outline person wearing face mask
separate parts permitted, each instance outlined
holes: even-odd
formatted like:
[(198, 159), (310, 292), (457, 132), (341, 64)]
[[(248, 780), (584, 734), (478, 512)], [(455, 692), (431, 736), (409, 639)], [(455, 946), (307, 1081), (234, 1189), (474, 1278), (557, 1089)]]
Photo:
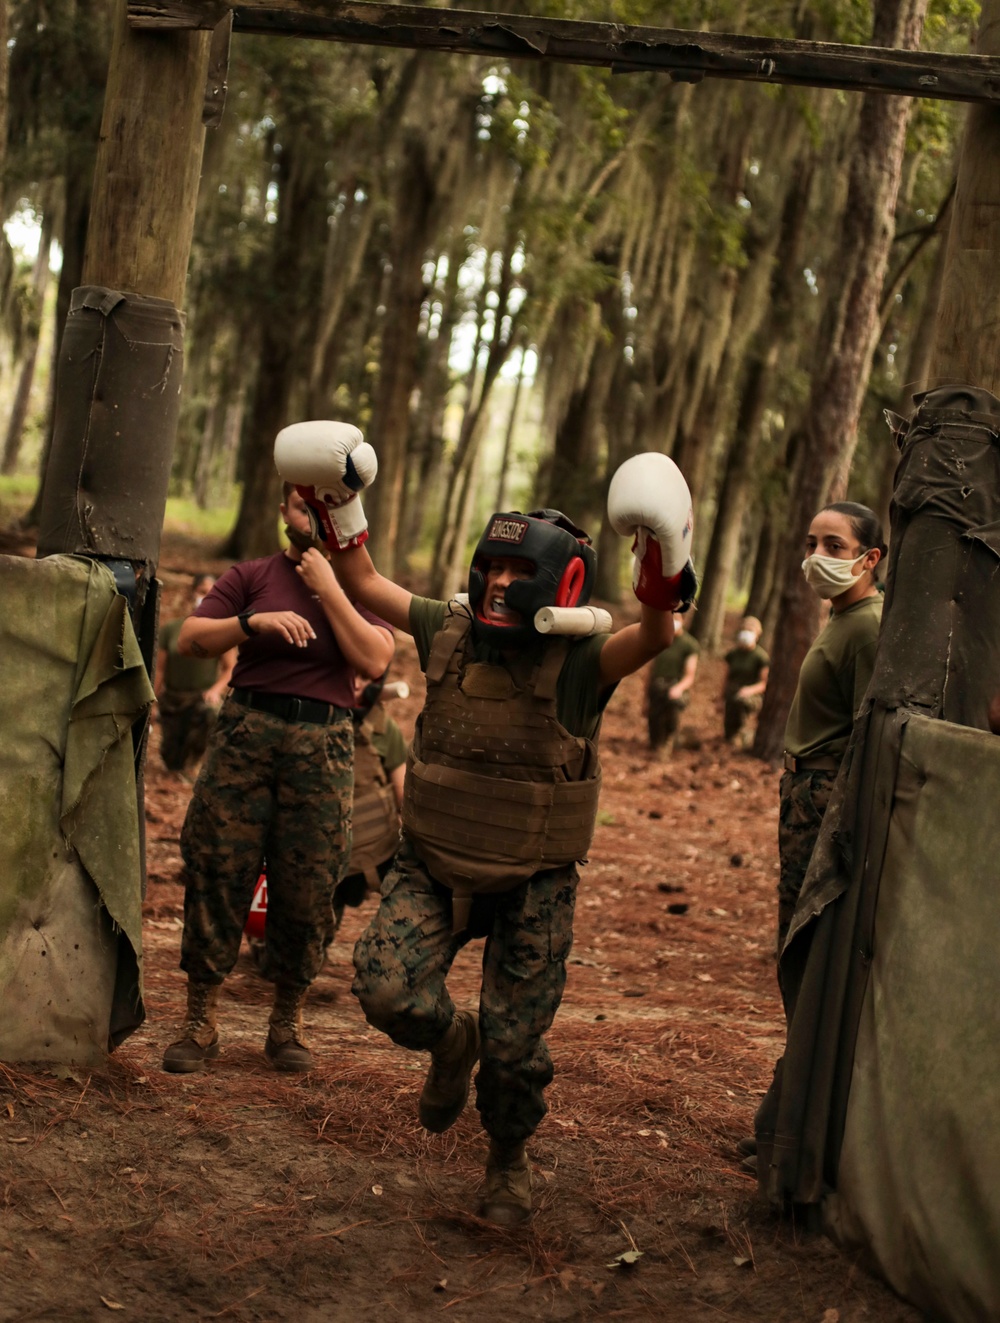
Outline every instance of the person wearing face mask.
[(758, 645), (763, 626), (756, 617), (748, 616), (741, 621), (736, 638), (736, 646), (727, 653), (724, 659), (727, 669), (723, 690), (724, 724), (724, 739), (736, 748), (747, 748), (750, 733), (747, 728), (748, 717), (760, 710), (769, 672), (769, 655)]
[(830, 602), (830, 617), (803, 661), (784, 733), (784, 772), (780, 786), (779, 819), (779, 892), (778, 951), (782, 948), (855, 718), (872, 675), (883, 600), (876, 581), (876, 571), (885, 550), (881, 525), (871, 508), (852, 502), (839, 502), (826, 507), (815, 516), (808, 530), (803, 573), (817, 594)]
[(302, 1035), (302, 1008), (308, 989), (322, 967), (331, 925), (332, 892), (349, 859), (353, 764), (353, 710), (355, 674), (374, 679), (385, 671), (395, 650), (391, 627), (374, 613), (354, 604), (332, 576), (320, 586), (309, 586), (301, 573), (303, 557), (315, 544), (305, 501), (286, 483), (280, 508), (290, 545), (284, 551), (230, 568), (181, 626), (177, 647), (183, 656), (211, 659), (237, 647), (231, 694), (222, 707), (187, 812), (181, 836), (186, 901), (180, 965), (187, 975), (187, 1013), (174, 1041), (166, 1049), (162, 1066), (170, 1072), (192, 1072), (220, 1053), (216, 1013), (220, 985), (234, 965), (265, 855), (268, 869), (269, 902), (263, 970), (274, 982), (274, 999), (264, 1053), (275, 1069), (306, 1072), (313, 1062)]
[(696, 677), (701, 645), (686, 631), (684, 618), (680, 613), (674, 615), (674, 640), (653, 662), (650, 669), (644, 704), (650, 753), (655, 757), (669, 756), (675, 745), (680, 719), (690, 700), (690, 692)]
[[(236, 649), (230, 649), (217, 658), (193, 658), (180, 655), (177, 644), (184, 617), (166, 621), (159, 629), (157, 663), (154, 688), (157, 695), (160, 729), (160, 756), (167, 770), (183, 774), (204, 755), (217, 713), (228, 689), (230, 676), (236, 659)], [(191, 585), (191, 608), (196, 609), (215, 583), (214, 575), (196, 574)]]

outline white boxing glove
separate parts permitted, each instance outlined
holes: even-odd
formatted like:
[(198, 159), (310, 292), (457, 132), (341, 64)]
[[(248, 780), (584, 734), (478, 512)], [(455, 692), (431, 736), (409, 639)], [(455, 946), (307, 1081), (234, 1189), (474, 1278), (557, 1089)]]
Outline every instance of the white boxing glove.
[(367, 537), (367, 524), (358, 494), (375, 479), (378, 467), (375, 451), (356, 426), (328, 420), (312, 420), (289, 425), (279, 432), (274, 447), (275, 466), (284, 481), (294, 483), (308, 508), (313, 531), (333, 551), (363, 544)]
[(690, 558), (693, 527), (693, 513), (690, 492), (684, 477), (673, 460), (659, 452), (646, 452), (627, 459), (614, 474), (608, 491), (608, 514), (612, 527), (620, 534), (633, 536), (634, 567), (633, 586), (637, 598), (645, 604), (662, 611), (686, 609), (693, 597), (697, 584)]

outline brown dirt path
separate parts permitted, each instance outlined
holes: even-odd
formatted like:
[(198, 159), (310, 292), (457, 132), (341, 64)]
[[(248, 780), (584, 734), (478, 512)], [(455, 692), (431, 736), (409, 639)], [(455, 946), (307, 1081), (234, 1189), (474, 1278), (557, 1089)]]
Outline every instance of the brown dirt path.
[[(160, 1072), (159, 1060), (181, 1008), (183, 987), (177, 964), (182, 907), (177, 840), (190, 786), (160, 769), (153, 736), (147, 785), (150, 880), (146, 905), (147, 1025), (113, 1056), (106, 1073), (54, 1076), (0, 1067), (0, 1320), (132, 1318), (155, 1320), (503, 1319), (814, 1320), (818, 1323), (901, 1323), (919, 1316), (824, 1239), (780, 1220), (756, 1201), (756, 1183), (734, 1160), (734, 1141), (746, 1132), (783, 1041), (771, 952), (775, 877), (776, 774), (719, 744), (721, 666), (703, 661), (689, 720), (704, 742), (660, 765), (644, 754), (641, 678), (627, 680), (611, 704), (603, 736), (605, 783), (600, 826), (581, 888), (569, 985), (549, 1041), (557, 1072), (548, 1115), (530, 1147), (539, 1209), (527, 1229), (497, 1231), (474, 1216), (486, 1144), (473, 1105), (445, 1137), (428, 1136), (418, 1127), (414, 1108), (426, 1063), (368, 1029), (350, 993), (350, 951), (366, 912), (351, 911), (306, 1011), (318, 1069), (305, 1079), (278, 1077), (262, 1060), (269, 991), (244, 957), (224, 988), (223, 1056), (204, 1074), (178, 1078)], [(409, 733), (422, 689), (410, 641), (401, 640), (396, 671), (415, 691), (392, 710)], [(166, 542), (167, 617), (193, 561), (190, 545)], [(461, 955), (450, 983), (459, 1003), (476, 1003), (478, 944)], [(632, 1268), (615, 1261), (633, 1248), (642, 1254)]]

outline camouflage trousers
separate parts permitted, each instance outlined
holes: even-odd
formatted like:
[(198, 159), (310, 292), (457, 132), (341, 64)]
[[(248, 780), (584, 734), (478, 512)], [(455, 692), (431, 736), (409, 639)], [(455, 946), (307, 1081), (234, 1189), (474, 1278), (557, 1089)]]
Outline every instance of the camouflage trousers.
[(742, 732), (750, 715), (759, 711), (762, 706), (762, 695), (757, 694), (746, 698), (740, 698), (736, 696), (727, 696), (724, 700), (724, 736), (726, 740), (732, 740)]
[(266, 857), (268, 882), (268, 905), (262, 973), (279, 983), (307, 987), (320, 971), (334, 930), (332, 893), (349, 860), (353, 770), (353, 725), (347, 712), (328, 726), (304, 722), (287, 722), (275, 716), (251, 710), (228, 700), (223, 707), (189, 805), (181, 836), (186, 891), (181, 967), (193, 979), (220, 983), (236, 962), (254, 890)]
[(780, 954), (794, 913), (825, 812), (829, 803), (836, 776), (834, 771), (807, 770), (796, 772), (787, 771), (782, 775), (779, 791), (779, 826), (778, 941), (777, 950)]
[[(485, 1131), (502, 1144), (516, 1144), (531, 1136), (548, 1110), (542, 1094), (553, 1078), (553, 1065), (543, 1037), (553, 1022), (564, 991), (578, 876), (574, 865), (543, 872), (510, 892), (475, 898), (473, 912), (486, 934), (479, 1010), (482, 1051), (476, 1084), (477, 1104)], [(428, 1051), (440, 1041), (456, 1012), (445, 980), (458, 951), (471, 940), (470, 930), (453, 934), (450, 892), (431, 877), (405, 836), (393, 867), (383, 883), (378, 911), (356, 945), (354, 990), (368, 1021), (405, 1048)]]
[(216, 718), (216, 711), (205, 702), (199, 692), (189, 693), (168, 690), (163, 693), (158, 702), (161, 732), (160, 751), (163, 764), (171, 771), (183, 771), (188, 765), (197, 761), (205, 752)]
[(647, 728), (650, 748), (656, 750), (668, 742), (677, 732), (681, 715), (689, 703), (689, 697), (686, 692), (679, 698), (669, 698), (670, 681), (655, 678), (651, 683), (648, 698)]

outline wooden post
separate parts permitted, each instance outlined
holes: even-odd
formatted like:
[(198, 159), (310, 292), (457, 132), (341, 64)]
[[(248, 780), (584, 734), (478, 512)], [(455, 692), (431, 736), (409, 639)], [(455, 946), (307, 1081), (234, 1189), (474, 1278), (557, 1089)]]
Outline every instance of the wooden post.
[(130, 29), (125, 0), (118, 0), (81, 285), (73, 294), (62, 341), (57, 377), (54, 434), (40, 501), (39, 554), (80, 553), (130, 562), (141, 575), (140, 604), (156, 563), (179, 412), (183, 357), (183, 300), (204, 145), (203, 115), (211, 35), (206, 32), (145, 33)]
[[(935, 346), (930, 369), (930, 382), (961, 382), (982, 387), (1000, 396), (1000, 167), (1000, 109), (984, 105), (970, 106), (959, 159), (957, 188), (949, 233), (942, 298), (938, 317)], [(1000, 0), (983, 0), (976, 52), (981, 55), (1000, 55)]]
[[(109, 567), (119, 591), (104, 623), (119, 630), (135, 693), (122, 711), (145, 717), (150, 690), (138, 681), (134, 650), (123, 613), (129, 608), (147, 672), (155, 657), (157, 610), (156, 567), (179, 411), (183, 363), (183, 302), (204, 143), (203, 114), (221, 89), (222, 78), (206, 88), (212, 36), (206, 32), (139, 33), (129, 29), (125, 0), (118, 1), (81, 285), (73, 291), (59, 351), (53, 439), (40, 502), (37, 574), (61, 586), (79, 566), (61, 567), (45, 559), (60, 552), (93, 557)], [(17, 1059), (93, 1060), (141, 1024), (141, 894), (145, 874), (142, 764), (146, 721), (136, 719), (130, 741), (118, 725), (98, 768), (116, 768), (86, 811), (100, 819), (98, 837), (112, 839), (122, 861), (111, 896), (103, 857), (78, 854), (63, 868), (63, 820), (40, 821), (30, 845), (58, 862), (36, 885), (41, 913), (86, 913), (99, 933), (74, 963), (73, 994), (59, 1001), (48, 974), (32, 983), (36, 1016), (26, 1040), (0, 1042)], [(89, 668), (98, 650), (90, 635), (80, 643), (78, 627), (65, 646), (92, 649), (81, 657)], [(47, 1033), (53, 1017), (88, 1028), (57, 1036)], [(72, 723), (76, 693), (67, 698), (67, 724)], [(57, 789), (66, 772), (50, 769)], [(93, 905), (95, 885), (103, 903)], [(93, 674), (106, 678), (95, 661)]]
[(170, 300), (177, 308), (182, 307), (194, 221), (205, 133), (202, 121), (208, 65), (210, 33), (186, 31), (162, 33), (139, 32), (129, 27), (125, 0), (118, 1), (83, 273), (83, 283)]

